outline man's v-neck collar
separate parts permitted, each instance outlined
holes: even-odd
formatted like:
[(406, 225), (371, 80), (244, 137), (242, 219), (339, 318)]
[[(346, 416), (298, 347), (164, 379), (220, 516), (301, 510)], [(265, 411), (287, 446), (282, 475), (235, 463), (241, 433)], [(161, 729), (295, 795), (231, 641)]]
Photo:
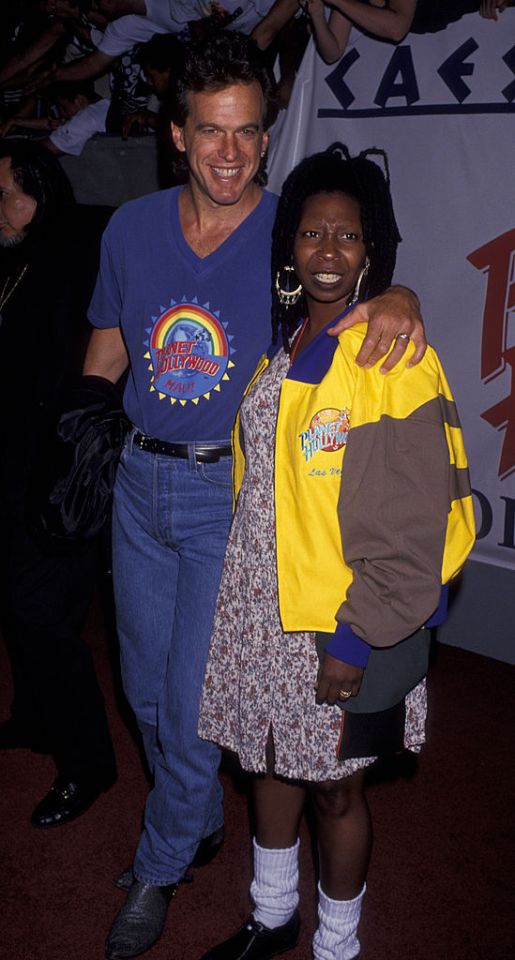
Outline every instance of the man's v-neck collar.
[(265, 196), (265, 191), (262, 191), (259, 201), (253, 209), (235, 229), (227, 237), (218, 247), (205, 257), (198, 256), (185, 239), (181, 225), (179, 206), (179, 199), (182, 191), (179, 189), (173, 192), (172, 205), (170, 210), (171, 228), (180, 251), (191, 268), (198, 273), (208, 272), (219, 265), (231, 252), (233, 248), (244, 240), (246, 234), (254, 229), (254, 225), (261, 217), (266, 207)]

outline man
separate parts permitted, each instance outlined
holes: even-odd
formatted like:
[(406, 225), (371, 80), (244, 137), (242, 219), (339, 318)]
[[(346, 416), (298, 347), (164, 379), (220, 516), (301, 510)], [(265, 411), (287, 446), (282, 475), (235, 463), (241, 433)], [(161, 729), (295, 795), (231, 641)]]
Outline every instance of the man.
[(81, 369), (87, 340), (86, 311), (97, 267), (100, 235), (107, 221), (106, 208), (79, 208), (74, 203), (71, 188), (57, 160), (39, 144), (14, 139), (0, 143), (0, 419), (3, 451), (0, 466), (1, 617), (12, 666), (14, 697), (10, 718), (0, 726), (0, 749), (33, 748), (51, 754), (58, 772), (53, 786), (32, 813), (31, 823), (42, 828), (61, 826), (84, 812), (116, 780), (116, 767), (102, 694), (97, 683), (91, 654), (81, 635), (95, 581), (98, 543), (82, 543), (65, 553), (57, 552), (33, 534), (29, 522), (28, 496), (34, 469), (53, 447), (52, 438), (62, 401)]
[[(116, 213), (104, 237), (100, 274), (89, 313), (95, 327), (83, 372), (116, 381), (129, 365), (124, 404), (134, 427), (122, 455), (115, 488), (113, 535), (115, 595), (125, 691), (136, 715), (154, 782), (145, 808), (144, 827), (134, 861), (134, 881), (106, 942), (109, 960), (141, 954), (160, 936), (170, 899), (201, 843), (219, 840), (223, 817), (217, 748), (197, 737), (198, 707), (216, 597), (231, 516), (231, 469), (230, 430), (245, 386), (270, 340), (270, 248), (276, 199), (259, 186), (268, 140), (266, 112), (271, 80), (254, 43), (238, 33), (219, 32), (203, 45), (189, 45), (173, 102), (172, 138), (188, 167), (188, 184), (128, 203)], [(415, 298), (408, 291), (392, 293), (359, 309), (359, 319), (374, 319), (360, 358), (375, 360), (388, 350), (393, 334), (399, 334), (399, 316), (417, 312)], [(407, 341), (397, 340), (392, 363), (400, 357)], [(418, 359), (424, 353), (424, 338), (418, 323)], [(411, 333), (417, 325), (406, 317), (400, 326)]]

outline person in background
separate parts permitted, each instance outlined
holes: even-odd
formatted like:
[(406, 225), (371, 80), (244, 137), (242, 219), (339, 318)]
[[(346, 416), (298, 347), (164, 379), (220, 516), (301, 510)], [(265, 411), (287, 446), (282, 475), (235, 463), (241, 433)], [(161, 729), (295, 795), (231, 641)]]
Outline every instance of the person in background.
[(81, 84), (61, 84), (49, 89), (46, 99), (52, 106), (52, 111), (41, 117), (29, 117), (16, 115), (0, 126), (0, 136), (6, 137), (14, 129), (48, 131), (49, 135), (39, 142), (57, 156), (66, 154), (79, 156), (88, 140), (96, 133), (106, 133), (106, 120), (110, 105), (110, 99), (97, 96), (92, 84), (86, 82)]
[[(326, 63), (336, 62), (344, 53), (353, 24), (379, 39), (395, 43), (400, 43), (409, 32), (422, 33), (440, 31), (466, 14), (478, 11), (483, 18), (498, 20), (498, 14), (514, 4), (512, 0), (455, 0), (452, 4), (444, 0), (393, 0), (389, 3), (379, 0), (336, 0), (330, 3), (323, 0), (276, 0), (265, 17), (253, 30), (253, 35), (261, 49), (267, 49), (277, 35), (299, 15), (299, 9), (308, 17), (319, 54)], [(291, 76), (287, 82), (291, 87)]]
[(313, 942), (314, 960), (351, 960), (359, 955), (358, 927), (372, 842), (372, 829), (364, 789), (364, 770), (379, 756), (420, 749), (424, 739), (429, 629), (444, 617), (446, 583), (457, 574), (474, 542), (474, 518), (466, 458), (455, 405), (437, 356), (431, 347), (414, 369), (405, 364), (411, 349), (388, 378), (353, 361), (367, 328), (357, 325), (331, 340), (326, 332), (365, 298), (382, 293), (391, 282), (399, 239), (388, 183), (376, 160), (381, 151), (366, 151), (353, 159), (342, 144), (302, 161), (284, 183), (274, 228), (272, 261), (274, 333), (282, 332), (283, 347), (261, 362), (244, 397), (234, 430), (236, 510), (225, 557), (201, 702), (199, 732), (202, 737), (236, 753), (244, 769), (253, 774), (255, 826), (251, 916), (236, 934), (207, 952), (202, 960), (265, 960), (294, 948), (299, 930), (298, 857), (300, 823), (308, 796), (313, 801), (319, 857), (319, 924)]
[(0, 136), (6, 136), (14, 130), (49, 132), (49, 136), (41, 141), (53, 154), (79, 156), (88, 140), (96, 134), (121, 133), (125, 140), (131, 133), (152, 132), (158, 129), (159, 115), (147, 108), (151, 91), (161, 100), (165, 97), (170, 84), (170, 75), (179, 65), (183, 49), (181, 41), (173, 35), (155, 35), (152, 40), (119, 58), (111, 75), (111, 98), (100, 98), (91, 81), (53, 84), (45, 93), (44, 100), (48, 106), (44, 115), (32, 116), (33, 98), (29, 98), (19, 112), (0, 125)]
[[(198, 709), (216, 596), (231, 519), (231, 428), (246, 383), (270, 338), (270, 245), (276, 198), (262, 187), (274, 82), (254, 41), (237, 32), (217, 30), (205, 41), (187, 45), (182, 68), (170, 92), (171, 134), (188, 181), (183, 186), (145, 196), (120, 207), (104, 235), (99, 276), (88, 315), (94, 328), (83, 373), (115, 381), (129, 369), (123, 404), (132, 426), (118, 466), (113, 504), (113, 569), (117, 622), (124, 688), (139, 725), (152, 780), (133, 866), (123, 874), (128, 894), (107, 938), (106, 956), (111, 960), (138, 955), (151, 947), (162, 933), (170, 900), (200, 848), (215, 853), (223, 838), (222, 789), (217, 775), (220, 750), (197, 737)], [(418, 343), (415, 361), (424, 353), (424, 341), (416, 296), (403, 288), (395, 288), (361, 306), (353, 320), (370, 320), (369, 335), (358, 361), (363, 364), (383, 357), (396, 334), (414, 335)], [(398, 338), (388, 368), (400, 358), (408, 341)]]
[[(172, 34), (158, 34), (139, 48), (138, 58), (149, 86), (159, 101), (164, 101), (169, 92), (174, 73), (182, 68), (182, 63), (184, 52), (184, 44), (179, 38)], [(122, 134), (125, 139), (131, 134), (159, 130), (159, 114), (146, 108), (129, 114), (125, 119), (123, 126)]]
[(183, 39), (191, 39), (198, 30), (204, 36), (206, 30), (226, 28), (250, 34), (265, 16), (272, 5), (274, 0), (228, 0), (208, 2), (201, 0), (84, 0), (84, 6), (103, 16), (109, 22), (102, 33), (93, 31), (91, 36), (96, 48), (91, 54), (72, 64), (66, 64), (58, 69), (55, 79), (61, 81), (92, 79), (100, 77), (112, 68), (116, 58), (129, 51), (137, 44), (146, 42), (156, 34), (178, 34)]
[[(333, 63), (340, 59), (346, 47), (350, 31), (354, 24), (379, 39), (397, 43), (402, 41), (410, 29), (416, 9), (416, 0), (392, 0), (387, 5), (377, 0), (373, 0), (369, 3), (358, 0), (335, 0), (328, 5), (322, 0), (299, 0), (300, 5), (310, 18), (315, 42), (318, 52), (326, 63)], [(331, 13), (327, 19), (327, 10)]]
[(96, 134), (104, 134), (106, 130), (106, 122), (110, 104), (110, 98), (101, 98), (96, 94), (93, 85), (86, 84), (80, 85), (63, 85), (55, 90), (54, 94), (62, 123), (50, 133), (48, 138), (43, 139), (42, 144), (57, 156), (66, 155), (80, 156), (88, 140)]
[[(2, 58), (2, 65), (0, 69), (0, 90), (10, 90), (14, 85), (22, 88), (31, 82), (31, 78), (40, 71), (51, 73), (66, 56), (74, 57), (87, 55), (95, 49), (91, 39), (91, 28), (102, 29), (108, 24), (105, 19), (95, 15), (90, 11), (87, 18), (82, 11), (79, 0), (41, 0), (39, 7), (39, 15), (32, 29), (22, 28), (16, 31), (16, 38), (11, 43), (9, 53)], [(27, 17), (28, 26), (35, 17), (38, 5), (32, 7), (32, 18)]]
[(32, 813), (31, 824), (41, 828), (60, 826), (82, 814), (116, 780), (116, 765), (105, 709), (91, 654), (81, 635), (98, 569), (98, 541), (81, 542), (67, 552), (58, 551), (34, 534), (30, 521), (29, 495), (35, 470), (53, 448), (55, 425), (64, 399), (80, 372), (87, 340), (86, 312), (97, 269), (100, 235), (112, 210), (76, 206), (71, 187), (56, 158), (36, 142), (11, 140), (0, 141), (0, 415), (3, 451), (0, 466), (0, 591), (2, 627), (12, 664), (14, 696), (10, 717), (0, 726), (0, 749), (32, 748), (51, 754), (57, 769), (54, 784)]

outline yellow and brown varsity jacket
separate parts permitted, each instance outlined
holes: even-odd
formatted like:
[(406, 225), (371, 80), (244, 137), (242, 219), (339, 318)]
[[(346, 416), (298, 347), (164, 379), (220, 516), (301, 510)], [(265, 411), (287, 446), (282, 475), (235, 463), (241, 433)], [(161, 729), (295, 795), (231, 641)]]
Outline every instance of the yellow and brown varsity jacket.
[[(459, 572), (474, 542), (475, 529), (467, 461), (456, 407), (437, 355), (430, 347), (421, 363), (410, 369), (405, 365), (412, 348), (388, 376), (354, 363), (367, 326), (359, 324), (334, 339), (322, 331), (293, 363), (281, 387), (275, 446), (275, 499), (279, 604), (283, 631), (315, 631), (335, 634), (325, 649), (336, 658), (365, 667), (371, 647), (390, 647), (425, 624), (435, 625), (434, 613), (441, 608), (442, 587)], [(244, 458), (238, 417), (234, 433), (234, 477), (236, 497), (244, 474)], [(252, 383), (269, 363), (263, 357)]]

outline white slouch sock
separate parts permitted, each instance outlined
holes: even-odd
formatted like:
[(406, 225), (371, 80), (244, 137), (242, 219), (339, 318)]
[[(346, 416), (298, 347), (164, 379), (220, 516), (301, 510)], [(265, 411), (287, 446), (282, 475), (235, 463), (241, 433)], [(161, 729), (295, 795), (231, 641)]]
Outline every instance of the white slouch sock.
[(254, 837), (254, 878), (251, 885), (251, 896), (255, 905), (252, 917), (269, 929), (274, 929), (284, 924), (290, 919), (297, 907), (299, 899), (298, 890), (299, 873), (298, 868), (298, 859), (299, 841), (292, 847), (284, 849), (268, 849), (260, 847)]
[(330, 899), (318, 885), (319, 903), (318, 909), (319, 919), (319, 927), (315, 934), (313, 942), (313, 955), (316, 960), (351, 960), (359, 955), (360, 945), (357, 936), (357, 929), (360, 917), (362, 900), (366, 889), (366, 884), (359, 895), (352, 900), (346, 901)]

